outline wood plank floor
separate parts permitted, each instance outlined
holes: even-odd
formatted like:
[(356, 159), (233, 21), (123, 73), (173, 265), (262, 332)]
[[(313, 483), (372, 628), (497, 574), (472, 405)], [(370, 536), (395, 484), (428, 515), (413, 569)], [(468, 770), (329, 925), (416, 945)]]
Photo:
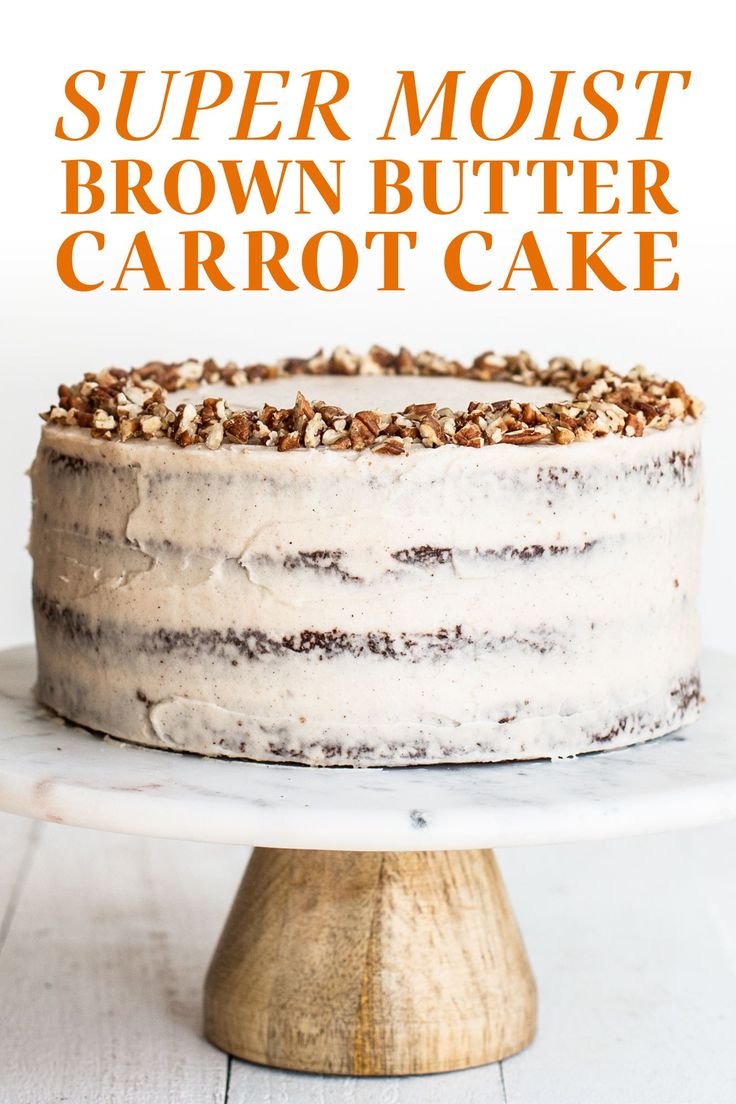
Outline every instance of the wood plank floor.
[(433, 1077), (365, 1081), (290, 1074), (231, 1061), (204, 1041), (201, 1034), (201, 986), (207, 962), (248, 856), (237, 848), (120, 836), (47, 825), (0, 814), (0, 1102), (8, 1104), (457, 1104), (734, 1104), (736, 1090), (736, 825), (643, 839), (500, 852), (499, 857), (536, 972), (541, 995), (539, 1036), (530, 1050), (498, 1066)]

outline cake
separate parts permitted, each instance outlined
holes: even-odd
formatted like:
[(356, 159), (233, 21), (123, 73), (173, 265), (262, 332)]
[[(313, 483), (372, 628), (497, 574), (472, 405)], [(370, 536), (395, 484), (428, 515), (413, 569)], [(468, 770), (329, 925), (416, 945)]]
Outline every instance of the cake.
[(481, 354), (469, 367), (431, 354), (390, 353), (377, 347), (361, 358), (346, 351), (243, 368), (198, 361), (88, 374), (80, 384), (59, 387), (59, 400), (47, 413), (32, 471), (33, 517), (31, 541), (39, 700), (63, 717), (106, 734), (155, 748), (278, 763), (358, 766), (485, 762), (557, 757), (631, 745), (672, 731), (697, 717), (700, 700), (697, 598), (702, 499), (700, 404), (679, 383), (649, 376), (639, 367), (622, 376), (600, 364), (556, 358), (541, 368), (527, 355)]

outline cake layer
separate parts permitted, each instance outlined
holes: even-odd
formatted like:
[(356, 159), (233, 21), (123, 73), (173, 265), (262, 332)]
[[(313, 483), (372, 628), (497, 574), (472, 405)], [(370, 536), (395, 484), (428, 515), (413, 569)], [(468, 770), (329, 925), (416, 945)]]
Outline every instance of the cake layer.
[[(561, 755), (628, 744), (669, 731), (696, 715), (699, 701), (697, 593), (702, 494), (699, 423), (688, 419), (633, 437), (611, 435), (562, 448), (534, 443), (524, 448), (413, 448), (400, 457), (353, 450), (297, 449), (285, 453), (251, 444), (181, 450), (172, 440), (106, 440), (74, 427), (47, 424), (33, 469), (34, 509), (32, 540), (40, 699), (64, 715), (96, 729), (152, 746), (274, 761), (356, 765), (479, 761)], [(227, 399), (231, 406), (293, 401), (294, 391), (356, 409), (395, 409), (420, 382), (438, 402), (495, 401), (494, 385), (471, 380), (385, 379), (268, 380)], [(272, 388), (290, 385), (291, 400)], [(515, 385), (496, 384), (507, 398)]]

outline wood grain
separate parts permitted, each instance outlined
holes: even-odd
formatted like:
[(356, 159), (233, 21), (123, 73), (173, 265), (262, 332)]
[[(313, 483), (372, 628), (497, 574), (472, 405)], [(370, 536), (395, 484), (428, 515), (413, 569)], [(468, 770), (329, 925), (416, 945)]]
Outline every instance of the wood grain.
[[(143, 840), (45, 825), (28, 868), (29, 821), (0, 814), (0, 914), (12, 893), (17, 906), (0, 959), (0, 1102), (7, 1104), (403, 1104), (715, 1104), (736, 1101), (736, 877), (736, 825), (615, 842), (506, 850), (499, 857), (538, 975), (542, 999), (539, 1035), (535, 1045), (507, 1061), (461, 1072), (397, 1080), (306, 1075), (261, 1067), (233, 1059), (228, 1079), (225, 1056), (201, 1044), (197, 988), (245, 859), (240, 848)], [(131, 943), (132, 916), (138, 944), (157, 946), (162, 923), (171, 931), (174, 981), (141, 982), (145, 967)], [(194, 1014), (170, 1019), (159, 985), (186, 988)], [(151, 877), (155, 879), (157, 907), (147, 904)], [(205, 1076), (208, 1051), (216, 1066)]]
[(529, 1045), (535, 1030), (536, 990), (522, 942), (492, 852), (353, 853), (255, 849), (213, 959), (206, 983), (205, 1021), (207, 1037), (223, 1049), (251, 1061), (290, 1069), (359, 1075), (414, 1074), (459, 1069), (499, 1060)]
[[(201, 1037), (201, 988), (206, 962), (235, 885), (243, 854), (227, 847), (202, 849), (200, 845), (113, 835), (46, 825), (16, 906), (0, 960), (0, 1102), (7, 1104), (219, 1104), (225, 1099), (228, 1060)], [(29, 823), (9, 816), (11, 824)]]
[[(502, 1064), (498, 1063), (441, 1074), (409, 1076), (398, 1078), (377, 1078), (306, 1074), (256, 1065), (233, 1059), (226, 1104), (517, 1104), (509, 1101), (504, 1092)], [(546, 1104), (568, 1104), (561, 1100), (549, 1100)]]
[(43, 826), (38, 822), (23, 818), (0, 813), (0, 956), (10, 930), (26, 879), (43, 832)]
[(736, 1097), (736, 972), (718, 929), (722, 920), (733, 935), (736, 911), (715, 914), (716, 900), (726, 906), (729, 895), (734, 903), (736, 831), (736, 825), (636, 839), (561, 846), (547, 849), (521, 848), (503, 854), (503, 869), (520, 918), (542, 994), (538, 1040), (530, 1051), (503, 1065), (509, 1104), (734, 1104)]

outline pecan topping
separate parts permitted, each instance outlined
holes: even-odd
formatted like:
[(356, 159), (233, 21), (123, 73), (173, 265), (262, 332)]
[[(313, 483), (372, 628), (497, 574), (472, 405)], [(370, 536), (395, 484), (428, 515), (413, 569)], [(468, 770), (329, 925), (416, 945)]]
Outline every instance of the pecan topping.
[(438, 447), (446, 443), (447, 438), (443, 429), (439, 421), (434, 416), (427, 416), (422, 418), (419, 427), (419, 431), (422, 442), (426, 447)]
[(294, 407), (294, 420), (296, 425), (310, 421), (314, 416), (315, 412), (313, 408), (301, 392), (298, 391)]
[(455, 443), (462, 446), (467, 446), (479, 448), (482, 444), (482, 435), (480, 429), (472, 422), (468, 422), (465, 426), (456, 432), (454, 438)]
[(414, 419), (420, 419), (434, 414), (436, 409), (436, 403), (428, 403), (424, 404), (415, 404), (405, 407), (404, 414), (407, 418)]
[(291, 432), (282, 437), (278, 442), (277, 449), (280, 452), (288, 451), (299, 448), (300, 443), (299, 438), (299, 434), (295, 432)]
[(503, 442), (519, 445), (524, 445), (536, 443), (542, 440), (550, 434), (550, 429), (544, 425), (544, 427), (515, 430), (505, 433), (502, 438)]
[(353, 425), (357, 422), (362, 424), (374, 439), (380, 433), (380, 427), (378, 417), (376, 413), (371, 411), (360, 411), (354, 416)]
[(247, 443), (253, 430), (254, 422), (253, 415), (247, 412), (237, 412), (229, 417), (224, 423), (224, 429), (225, 433), (230, 440), (241, 443)]
[(349, 437), (353, 448), (357, 450), (362, 450), (371, 445), (378, 435), (378, 426), (375, 418), (365, 420), (364, 416), (369, 412), (361, 412), (361, 415), (357, 415), (353, 418), (349, 433)]
[[(181, 447), (270, 446), (285, 452), (296, 448), (369, 449), (379, 454), (401, 455), (416, 445), (432, 448), (450, 445), (479, 448), (499, 444), (529, 445), (539, 443), (565, 445), (611, 434), (638, 439), (648, 430), (663, 430), (673, 421), (699, 417), (704, 406), (679, 383), (648, 375), (640, 365), (623, 375), (589, 359), (578, 367), (570, 358), (553, 357), (546, 368), (536, 364), (527, 352), (505, 357), (488, 351), (475, 358), (469, 367), (427, 351), (414, 355), (403, 346), (396, 354), (374, 345), (367, 356), (360, 357), (341, 346), (328, 357), (320, 350), (309, 358), (288, 358), (271, 365), (218, 365), (214, 360), (167, 363), (155, 361), (129, 371), (113, 367), (85, 375), (77, 385), (59, 385), (57, 402), (41, 417), (57, 426), (76, 426), (106, 440), (171, 439)], [(568, 392), (569, 400), (541, 405), (510, 399), (492, 402), (471, 402), (466, 410), (437, 409), (436, 403), (411, 403), (401, 414), (364, 409), (354, 414), (320, 401), (309, 401), (300, 390), (292, 407), (282, 409), (266, 404), (259, 410), (231, 410), (226, 398), (210, 396), (168, 407), (168, 394), (219, 383), (229, 387), (299, 374), (318, 377), (329, 375), (414, 375), (508, 382), (523, 386), (552, 386)]]
[(400, 455), (404, 453), (404, 444), (402, 439), (397, 437), (389, 437), (374, 446), (372, 452), (384, 455)]

